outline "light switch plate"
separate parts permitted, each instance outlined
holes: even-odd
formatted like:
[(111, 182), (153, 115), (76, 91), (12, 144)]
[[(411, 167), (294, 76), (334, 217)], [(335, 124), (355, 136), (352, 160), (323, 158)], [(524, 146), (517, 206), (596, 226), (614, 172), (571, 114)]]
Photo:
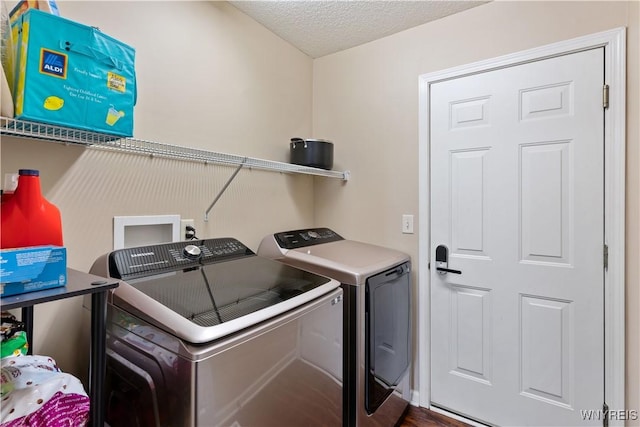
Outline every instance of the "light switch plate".
[(402, 233), (407, 234), (413, 234), (414, 232), (414, 215), (405, 214), (403, 215), (402, 216)]

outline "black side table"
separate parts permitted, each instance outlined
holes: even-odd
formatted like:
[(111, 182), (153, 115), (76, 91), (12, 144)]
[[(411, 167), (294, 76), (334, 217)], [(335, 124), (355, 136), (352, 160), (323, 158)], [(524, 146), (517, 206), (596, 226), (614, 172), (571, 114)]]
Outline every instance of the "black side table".
[(22, 308), (22, 322), (24, 322), (31, 350), (33, 331), (33, 305), (84, 295), (91, 294), (91, 340), (89, 374), (90, 422), (93, 426), (104, 426), (104, 386), (106, 367), (106, 306), (108, 290), (119, 286), (119, 282), (113, 279), (109, 279), (67, 268), (67, 286), (0, 298), (0, 309), (6, 310)]

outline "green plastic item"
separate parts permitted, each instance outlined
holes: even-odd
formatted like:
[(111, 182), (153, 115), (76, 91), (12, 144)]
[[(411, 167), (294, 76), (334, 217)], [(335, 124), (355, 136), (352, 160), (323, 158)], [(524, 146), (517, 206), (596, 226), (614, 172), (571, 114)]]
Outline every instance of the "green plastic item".
[(15, 333), (12, 337), (7, 340), (0, 343), (0, 357), (3, 358), (9, 356), (26, 355), (28, 348), (28, 343), (26, 333), (27, 332), (22, 331)]

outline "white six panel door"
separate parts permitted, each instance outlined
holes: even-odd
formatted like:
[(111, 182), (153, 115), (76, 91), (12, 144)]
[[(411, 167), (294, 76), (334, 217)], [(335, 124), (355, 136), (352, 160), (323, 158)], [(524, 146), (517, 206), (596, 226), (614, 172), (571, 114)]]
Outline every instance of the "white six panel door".
[(604, 183), (602, 89), (604, 82), (604, 56), (601, 48), (436, 83), (430, 88), (431, 251), (432, 255), (439, 244), (449, 248), (449, 268), (459, 270), (463, 274), (439, 274), (435, 269), (435, 257), (431, 261), (431, 392), (432, 404), (480, 421), (498, 425), (584, 425), (580, 410), (601, 409), (604, 401), (603, 283)]

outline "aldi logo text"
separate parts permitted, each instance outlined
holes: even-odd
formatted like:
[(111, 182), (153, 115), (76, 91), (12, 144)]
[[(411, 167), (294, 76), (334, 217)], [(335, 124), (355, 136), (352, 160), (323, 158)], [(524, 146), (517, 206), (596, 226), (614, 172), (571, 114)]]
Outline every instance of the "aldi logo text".
[(40, 71), (41, 73), (65, 79), (67, 75), (67, 64), (68, 60), (67, 55), (57, 52), (42, 48), (40, 56)]

